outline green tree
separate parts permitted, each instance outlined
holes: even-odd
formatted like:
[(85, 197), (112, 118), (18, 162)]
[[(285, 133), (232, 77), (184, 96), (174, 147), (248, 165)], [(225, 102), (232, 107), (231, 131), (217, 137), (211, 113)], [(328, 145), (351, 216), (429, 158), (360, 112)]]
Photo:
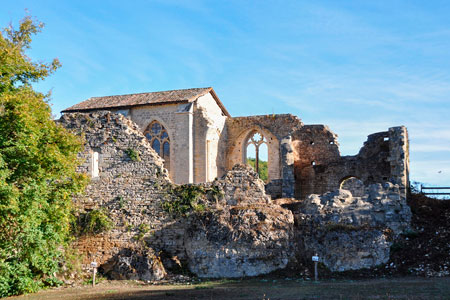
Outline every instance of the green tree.
[[(259, 170), (258, 174), (260, 178), (261, 179), (265, 182), (267, 183), (268, 179), (268, 165), (267, 161), (259, 160)], [(254, 158), (247, 158), (247, 164), (249, 165), (254, 169), (256, 169), (256, 159)]]
[(84, 176), (76, 173), (77, 162), (77, 153), (81, 150), (82, 141), (53, 121), (48, 100), (50, 95), (34, 91), (31, 84), (45, 78), (61, 66), (57, 58), (50, 63), (34, 62), (24, 53), (30, 46), (32, 36), (40, 31), (43, 25), (26, 16), (21, 22), (19, 29), (14, 29), (11, 25), (0, 33), (0, 297), (35, 291), (41, 287), (53, 284), (57, 281), (55, 277), (63, 260), (64, 247), (68, 242), (71, 214), (71, 199), (74, 194), (82, 191), (86, 180)]

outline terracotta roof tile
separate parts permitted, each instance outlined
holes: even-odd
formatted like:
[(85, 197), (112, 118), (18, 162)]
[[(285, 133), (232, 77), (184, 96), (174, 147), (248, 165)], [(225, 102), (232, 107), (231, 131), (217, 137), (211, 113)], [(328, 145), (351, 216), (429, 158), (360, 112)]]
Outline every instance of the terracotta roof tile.
[(63, 110), (62, 112), (79, 112), (97, 110), (103, 109), (120, 108), (145, 105), (156, 105), (174, 103), (192, 102), (204, 95), (210, 92), (225, 114), (229, 116), (228, 112), (226, 110), (211, 87), (205, 88), (197, 88), (174, 90), (156, 92), (121, 95), (98, 97), (92, 97), (82, 102)]

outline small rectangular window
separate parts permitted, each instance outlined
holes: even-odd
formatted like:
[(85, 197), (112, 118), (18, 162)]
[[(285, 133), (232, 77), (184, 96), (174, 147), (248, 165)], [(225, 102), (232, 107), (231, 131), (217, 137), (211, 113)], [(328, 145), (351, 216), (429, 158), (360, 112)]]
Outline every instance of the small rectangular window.
[(99, 153), (97, 152), (93, 152), (92, 155), (91, 159), (92, 163), (92, 174), (91, 174), (93, 178), (99, 176), (99, 165), (98, 167), (99, 159)]

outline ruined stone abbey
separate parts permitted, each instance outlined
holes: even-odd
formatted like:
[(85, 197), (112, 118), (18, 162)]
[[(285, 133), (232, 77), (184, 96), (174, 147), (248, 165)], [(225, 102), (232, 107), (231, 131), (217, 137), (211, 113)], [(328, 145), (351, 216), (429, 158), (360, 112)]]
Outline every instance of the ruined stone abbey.
[[(212, 88), (190, 89), (92, 98), (66, 109), (59, 122), (68, 129), (85, 137), (85, 149), (80, 155), (82, 162), (79, 171), (90, 175), (91, 179), (85, 194), (76, 198), (75, 203), (81, 214), (97, 209), (106, 210), (115, 225), (111, 231), (78, 237), (75, 246), (83, 256), (86, 264), (94, 260), (98, 261), (103, 273), (113, 278), (155, 280), (163, 278), (168, 270), (183, 265), (199, 277), (229, 277), (252, 276), (298, 265), (301, 260), (318, 252), (324, 265), (333, 272), (374, 266), (387, 262), (392, 239), (410, 226), (411, 213), (406, 198), (409, 181), (409, 151), (407, 130), (403, 125), (370, 135), (356, 156), (341, 156), (336, 135), (326, 125), (306, 125), (297, 117), (290, 114), (231, 117)], [(259, 156), (259, 149), (267, 148), (267, 179), (263, 182), (251, 167), (246, 166), (249, 146), (255, 150), (255, 169), (265, 158)], [(187, 194), (191, 209), (175, 213), (175, 204), (185, 202)]]
[[(179, 184), (208, 182), (221, 177), (236, 164), (246, 164), (248, 144), (255, 144), (256, 148), (262, 144), (267, 145), (268, 155), (268, 180), (265, 190), (274, 198), (287, 197), (304, 198), (310, 194), (320, 194), (337, 189), (350, 178), (360, 181), (365, 185), (386, 181), (390, 181), (406, 187), (408, 180), (408, 135), (405, 127), (393, 127), (386, 131), (370, 135), (364, 146), (356, 156), (340, 156), (338, 138), (326, 125), (304, 125), (300, 119), (290, 114), (241, 117), (231, 117), (212, 88), (196, 88), (192, 89), (90, 98), (63, 111), (64, 113), (106, 110), (124, 115), (137, 124), (150, 143), (153, 149), (161, 156), (173, 182)], [(100, 154), (98, 166), (103, 166), (102, 158)]]

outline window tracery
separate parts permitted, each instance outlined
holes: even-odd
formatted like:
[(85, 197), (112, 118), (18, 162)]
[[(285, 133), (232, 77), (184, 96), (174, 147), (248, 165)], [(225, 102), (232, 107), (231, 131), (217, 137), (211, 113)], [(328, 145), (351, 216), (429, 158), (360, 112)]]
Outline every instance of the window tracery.
[(149, 140), (151, 146), (165, 161), (165, 167), (169, 170), (170, 162), (170, 141), (169, 136), (166, 129), (158, 121), (154, 121), (150, 123), (150, 124), (144, 132), (145, 137)]
[[(267, 171), (268, 166), (267, 161), (261, 160), (261, 151), (267, 152), (267, 141), (263, 134), (257, 131), (253, 131), (250, 135), (249, 139), (247, 140), (246, 147), (247, 151), (249, 150), (249, 146), (252, 145), (251, 147), (254, 148), (255, 154), (255, 158), (253, 159), (249, 155), (247, 152), (248, 159), (247, 157), (247, 162), (254, 167), (256, 172), (260, 175), (260, 178), (266, 181), (268, 176), (268, 169)], [(250, 161), (254, 159), (254, 163)], [(264, 154), (267, 156), (268, 153)]]

